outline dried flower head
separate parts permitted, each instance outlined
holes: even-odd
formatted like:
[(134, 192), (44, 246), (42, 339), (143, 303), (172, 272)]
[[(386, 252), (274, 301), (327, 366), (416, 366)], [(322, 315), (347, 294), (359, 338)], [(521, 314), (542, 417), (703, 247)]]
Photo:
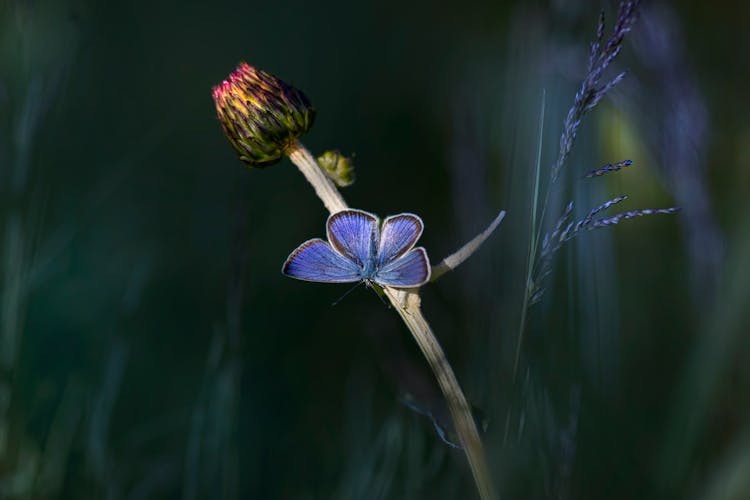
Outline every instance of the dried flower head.
[(310, 129), (314, 121), (315, 111), (308, 99), (302, 92), (270, 74), (242, 62), (226, 80), (213, 88), (213, 97), (220, 122), (225, 133), (242, 161), (253, 167), (264, 167), (277, 163), (296, 140)]

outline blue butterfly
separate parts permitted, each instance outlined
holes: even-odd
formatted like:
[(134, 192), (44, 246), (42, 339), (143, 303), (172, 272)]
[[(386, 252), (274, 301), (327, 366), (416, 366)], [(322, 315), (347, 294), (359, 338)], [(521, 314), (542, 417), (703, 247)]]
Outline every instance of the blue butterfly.
[(369, 285), (375, 284), (403, 288), (418, 287), (430, 280), (431, 268), (425, 248), (412, 248), (423, 232), (423, 221), (414, 214), (404, 213), (387, 217), (381, 225), (378, 217), (365, 211), (348, 209), (332, 214), (327, 221), (327, 242), (316, 237), (303, 243), (289, 255), (282, 268), (282, 273), (287, 276), (306, 281), (336, 283), (364, 282)]

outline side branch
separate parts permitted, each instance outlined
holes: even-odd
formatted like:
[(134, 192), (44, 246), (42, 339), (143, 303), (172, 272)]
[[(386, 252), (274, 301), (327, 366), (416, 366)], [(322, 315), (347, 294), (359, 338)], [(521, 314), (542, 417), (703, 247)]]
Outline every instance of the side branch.
[(506, 211), (501, 211), (498, 215), (486, 229), (475, 237), (454, 253), (444, 259), (437, 265), (432, 267), (431, 281), (435, 281), (444, 274), (456, 268), (474, 253), (486, 240), (495, 230), (503, 219), (505, 215)]

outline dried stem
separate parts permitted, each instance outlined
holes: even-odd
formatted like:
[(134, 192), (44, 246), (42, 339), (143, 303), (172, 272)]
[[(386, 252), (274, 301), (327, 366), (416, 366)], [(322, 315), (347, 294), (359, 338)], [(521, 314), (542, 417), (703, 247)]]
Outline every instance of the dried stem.
[[(455, 375), (438, 341), (421, 311), (418, 289), (402, 290), (384, 286), (383, 291), (410, 331), (430, 366), (446, 399), (456, 430), (469, 463), (480, 497), (484, 500), (492, 500), (496, 497), (481, 441), (471, 410)], [(313, 186), (317, 194), (331, 213), (348, 208), (343, 198), (306, 148), (297, 142), (289, 151), (289, 157)], [(447, 270), (451, 269), (459, 264), (473, 252), (486, 238), (482, 234), (467, 245), (479, 240), (467, 254)], [(502, 213), (486, 232), (488, 236), (502, 219)]]
[(308, 181), (313, 187), (316, 193), (330, 213), (334, 213), (349, 208), (333, 183), (319, 166), (317, 162), (311, 154), (304, 146), (297, 142), (288, 151), (289, 158), (298, 168)]
[(505, 211), (501, 211), (486, 229), (471, 240), (458, 250), (449, 256), (445, 258), (437, 265), (432, 267), (431, 277), (431, 281), (435, 281), (444, 274), (456, 268), (474, 253), (495, 230), (503, 219), (505, 215)]

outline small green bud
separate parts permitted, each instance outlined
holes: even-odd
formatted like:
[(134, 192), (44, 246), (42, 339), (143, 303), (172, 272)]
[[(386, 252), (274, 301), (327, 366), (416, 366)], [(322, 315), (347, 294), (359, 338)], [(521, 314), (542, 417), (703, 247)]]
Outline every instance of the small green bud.
[(296, 140), (310, 129), (314, 121), (315, 111), (307, 97), (302, 92), (270, 74), (242, 62), (228, 79), (213, 88), (213, 95), (219, 120), (225, 133), (242, 161), (253, 167), (264, 167), (277, 163)]
[(318, 163), (333, 182), (340, 187), (346, 187), (352, 185), (355, 179), (353, 160), (345, 156), (336, 150), (325, 152), (317, 158)]

